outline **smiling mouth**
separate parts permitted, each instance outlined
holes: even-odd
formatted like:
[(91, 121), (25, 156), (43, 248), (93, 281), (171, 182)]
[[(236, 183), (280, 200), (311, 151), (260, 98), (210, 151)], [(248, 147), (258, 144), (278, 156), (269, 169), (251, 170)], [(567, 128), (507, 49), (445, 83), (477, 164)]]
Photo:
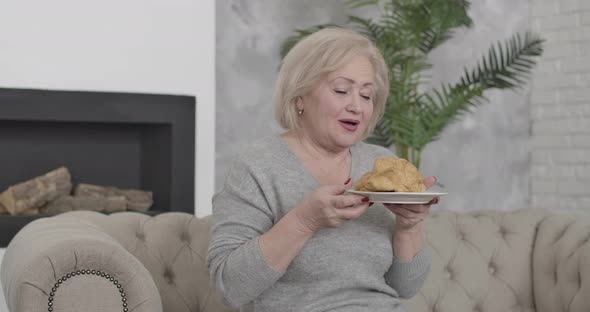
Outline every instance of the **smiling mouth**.
[(341, 120), (340, 122), (348, 125), (355, 126), (359, 124), (359, 122), (355, 121)]
[(348, 131), (353, 132), (355, 132), (358, 128), (358, 126), (360, 122), (355, 120), (339, 120), (340, 123), (342, 127)]

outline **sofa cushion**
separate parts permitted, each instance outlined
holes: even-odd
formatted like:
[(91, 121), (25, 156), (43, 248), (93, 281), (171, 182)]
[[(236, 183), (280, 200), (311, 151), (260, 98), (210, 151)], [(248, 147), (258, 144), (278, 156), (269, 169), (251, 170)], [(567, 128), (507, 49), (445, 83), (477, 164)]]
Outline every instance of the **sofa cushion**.
[(545, 219), (540, 225), (535, 244), (533, 266), (535, 274), (533, 278), (538, 312), (559, 312), (563, 311), (574, 312), (585, 312), (590, 311), (590, 221), (587, 214), (583, 216), (577, 216), (573, 214), (553, 214)]
[(404, 303), (408, 311), (462, 312), (487, 311), (534, 311), (532, 288), (532, 272), (531, 259), (533, 251), (533, 244), (537, 226), (545, 213), (541, 210), (528, 209), (513, 212), (491, 211), (466, 212), (460, 213), (447, 211), (434, 212), (425, 225), (426, 241), (432, 252), (432, 261), (431, 272), (419, 294)]

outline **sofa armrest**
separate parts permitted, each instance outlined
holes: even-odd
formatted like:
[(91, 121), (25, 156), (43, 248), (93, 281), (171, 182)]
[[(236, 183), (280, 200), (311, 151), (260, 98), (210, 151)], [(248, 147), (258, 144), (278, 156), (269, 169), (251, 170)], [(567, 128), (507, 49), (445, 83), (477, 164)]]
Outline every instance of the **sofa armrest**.
[(573, 214), (555, 214), (542, 221), (539, 227), (534, 247), (533, 264), (533, 280), (536, 308), (538, 312), (559, 312), (563, 311), (576, 312), (590, 311), (590, 257), (590, 216)]
[(115, 240), (93, 223), (72, 217), (56, 216), (37, 220), (27, 225), (13, 238), (5, 252), (0, 272), (0, 276), (8, 308), (11, 312), (60, 311), (127, 311), (163, 311), (158, 290), (150, 274), (141, 263)]

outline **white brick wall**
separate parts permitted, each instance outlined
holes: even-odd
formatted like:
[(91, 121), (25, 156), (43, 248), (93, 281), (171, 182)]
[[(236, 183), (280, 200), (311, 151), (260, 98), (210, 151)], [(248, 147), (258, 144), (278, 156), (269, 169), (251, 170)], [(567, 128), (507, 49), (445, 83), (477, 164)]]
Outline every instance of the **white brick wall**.
[(553, 209), (566, 209), (590, 211), (590, 0), (537, 0), (531, 2), (532, 27), (546, 39), (545, 52), (536, 71), (531, 98), (531, 202), (533, 207)]

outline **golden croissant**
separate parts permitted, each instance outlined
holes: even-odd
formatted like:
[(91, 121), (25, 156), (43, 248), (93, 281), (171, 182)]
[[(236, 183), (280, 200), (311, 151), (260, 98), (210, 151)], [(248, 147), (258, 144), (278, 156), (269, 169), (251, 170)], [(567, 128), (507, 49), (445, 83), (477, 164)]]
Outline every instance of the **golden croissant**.
[(401, 158), (378, 158), (375, 161), (372, 171), (364, 174), (354, 185), (354, 189), (358, 191), (385, 192), (425, 192), (425, 187), (423, 181), (423, 177), (417, 168), (411, 163), (405, 159)]

